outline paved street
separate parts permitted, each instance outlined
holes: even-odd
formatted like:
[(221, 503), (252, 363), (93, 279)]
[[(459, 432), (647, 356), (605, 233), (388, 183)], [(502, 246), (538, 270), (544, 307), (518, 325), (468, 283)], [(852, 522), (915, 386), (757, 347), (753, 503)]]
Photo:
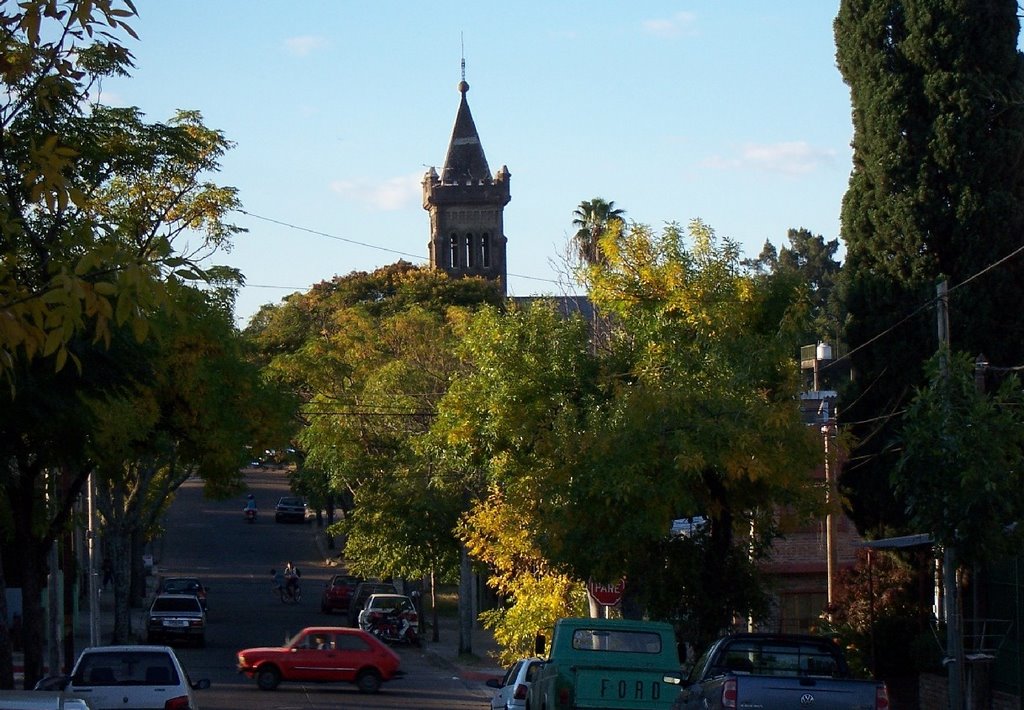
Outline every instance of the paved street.
[[(362, 695), (351, 685), (307, 685), (285, 682), (274, 692), (257, 691), (255, 682), (235, 672), (235, 653), (239, 648), (280, 644), (286, 637), (307, 625), (331, 623), (319, 610), (319, 592), (334, 571), (318, 555), (310, 524), (274, 524), (272, 508), (279, 495), (287, 493), (287, 475), (284, 471), (262, 470), (250, 474), (249, 483), (261, 512), (257, 524), (246, 524), (242, 515), (243, 499), (216, 503), (202, 498), (201, 481), (190, 481), (182, 487), (166, 518), (166, 536), (155, 546), (159, 575), (196, 574), (209, 585), (209, 622), (206, 648), (177, 648), (180, 658), (193, 679), (209, 678), (213, 687), (199, 694), (203, 710), (251, 708), (484, 708), (493, 692), (483, 684), (490, 669), (467, 670), (447, 661), (454, 655), (454, 629), (442, 630), (441, 645), (430, 645), (424, 649), (398, 648), (407, 676), (384, 685), (379, 696)], [(279, 568), (289, 559), (301, 569), (304, 598), (298, 605), (285, 605), (271, 595), (270, 568)], [(342, 615), (335, 615), (332, 622), (344, 626)]]

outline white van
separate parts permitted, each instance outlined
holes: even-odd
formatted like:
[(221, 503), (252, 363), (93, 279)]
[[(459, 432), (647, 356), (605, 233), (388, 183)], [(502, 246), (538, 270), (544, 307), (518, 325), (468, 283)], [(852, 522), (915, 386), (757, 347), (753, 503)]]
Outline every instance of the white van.
[(8, 690), (0, 690), (0, 710), (94, 710), (83, 700), (68, 693), (44, 691)]

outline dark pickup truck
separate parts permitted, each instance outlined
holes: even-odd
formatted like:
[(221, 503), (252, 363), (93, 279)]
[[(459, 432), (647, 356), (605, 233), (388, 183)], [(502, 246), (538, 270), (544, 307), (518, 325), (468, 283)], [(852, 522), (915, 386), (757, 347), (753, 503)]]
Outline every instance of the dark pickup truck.
[(697, 662), (675, 701), (674, 710), (712, 710), (736, 708), (813, 708), (817, 710), (886, 710), (890, 707), (885, 683), (851, 678), (845, 659), (839, 647), (829, 639), (812, 635), (766, 634), (730, 634), (713, 643)]

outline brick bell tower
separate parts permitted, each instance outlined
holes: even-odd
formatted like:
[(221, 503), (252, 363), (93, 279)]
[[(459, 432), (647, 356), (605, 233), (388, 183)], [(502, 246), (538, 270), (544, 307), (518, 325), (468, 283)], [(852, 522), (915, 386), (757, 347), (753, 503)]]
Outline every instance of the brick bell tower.
[(430, 214), (430, 231), (429, 254), (431, 268), (445, 270), (451, 277), (476, 276), (500, 282), (502, 293), (506, 293), (506, 238), (503, 227), (503, 208), (510, 200), (510, 173), (505, 165), (492, 177), (466, 98), (469, 88), (463, 67), (463, 77), (458, 86), (461, 99), (446, 157), (440, 176), (432, 166), (423, 178), (423, 207)]

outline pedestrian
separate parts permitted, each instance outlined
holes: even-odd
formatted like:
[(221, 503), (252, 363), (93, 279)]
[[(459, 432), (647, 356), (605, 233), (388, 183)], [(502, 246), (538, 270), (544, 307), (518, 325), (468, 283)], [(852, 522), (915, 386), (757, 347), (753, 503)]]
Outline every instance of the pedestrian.
[(113, 583), (113, 565), (110, 558), (104, 557), (102, 564), (102, 569), (103, 575), (102, 582), (102, 586), (105, 590), (108, 586), (108, 585)]

